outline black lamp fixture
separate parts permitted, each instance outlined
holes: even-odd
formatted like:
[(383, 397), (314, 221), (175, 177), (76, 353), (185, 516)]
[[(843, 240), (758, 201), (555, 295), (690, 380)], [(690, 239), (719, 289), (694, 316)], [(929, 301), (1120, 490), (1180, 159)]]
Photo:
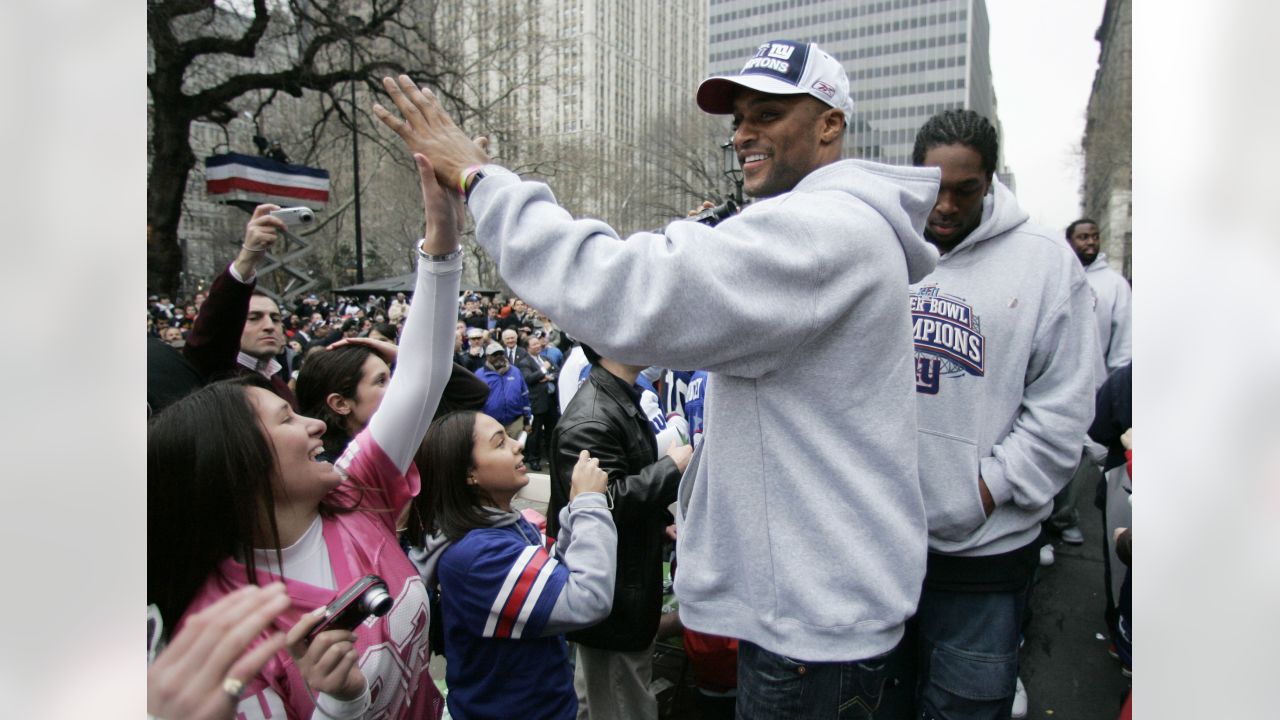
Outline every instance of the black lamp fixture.
[(738, 163), (737, 153), (732, 140), (728, 140), (720, 146), (722, 151), (723, 174), (734, 184), (735, 191), (733, 198), (739, 206), (743, 203), (743, 172)]

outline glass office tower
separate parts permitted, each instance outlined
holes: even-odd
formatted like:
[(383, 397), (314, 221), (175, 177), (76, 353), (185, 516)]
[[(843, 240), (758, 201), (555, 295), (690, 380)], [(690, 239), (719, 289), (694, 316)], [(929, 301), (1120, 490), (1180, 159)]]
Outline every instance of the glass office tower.
[(915, 131), (935, 112), (953, 108), (970, 108), (984, 115), (999, 129), (988, 47), (989, 27), (984, 0), (725, 0), (709, 0), (709, 71), (714, 74), (737, 72), (759, 44), (775, 38), (815, 42), (842, 62), (849, 75), (854, 109), (844, 148), (845, 155), (894, 164), (910, 164)]

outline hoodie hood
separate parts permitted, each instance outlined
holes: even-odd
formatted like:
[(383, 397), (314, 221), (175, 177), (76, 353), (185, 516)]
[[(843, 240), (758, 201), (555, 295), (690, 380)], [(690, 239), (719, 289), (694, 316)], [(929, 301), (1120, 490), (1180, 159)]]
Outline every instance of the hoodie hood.
[(1029, 221), (1029, 214), (1019, 206), (1013, 193), (1001, 183), (998, 176), (993, 176), (991, 192), (984, 196), (982, 218), (978, 226), (948, 254), (954, 255), (976, 244), (1001, 235)]
[[(444, 553), (453, 542), (440, 531), (424, 534), (422, 546), (415, 546), (410, 548), (408, 555), (429, 588), (433, 589), (437, 586), (436, 573), (440, 559)], [(490, 507), (482, 508), (489, 522), (487, 527), (502, 527), (515, 524), (522, 516), (516, 512), (506, 512)]]
[(923, 232), (927, 218), (935, 203), (940, 181), (940, 170), (936, 168), (896, 166), (851, 159), (830, 164), (813, 171), (797, 184), (795, 191), (840, 191), (856, 197), (871, 206), (890, 224), (897, 236), (906, 257), (909, 281), (914, 284), (934, 270), (938, 259), (937, 249), (923, 237)]
[(1100, 251), (1094, 260), (1094, 261), (1087, 266), (1084, 267), (1085, 272), (1102, 272), (1109, 268), (1108, 258), (1105, 252)]

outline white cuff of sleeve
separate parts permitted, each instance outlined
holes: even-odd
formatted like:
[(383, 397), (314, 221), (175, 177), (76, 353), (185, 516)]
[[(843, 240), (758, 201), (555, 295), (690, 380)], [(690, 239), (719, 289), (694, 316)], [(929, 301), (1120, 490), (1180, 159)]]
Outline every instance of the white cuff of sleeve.
[(612, 505), (608, 496), (604, 493), (592, 492), (584, 492), (577, 495), (570, 504), (570, 509), (573, 510), (593, 507), (611, 509)]
[(256, 278), (256, 272), (252, 273), (248, 278), (243, 278), (235, 268), (235, 264), (234, 262), (228, 266), (229, 274), (236, 280), (242, 284), (252, 284)]
[(344, 701), (324, 693), (317, 693), (316, 706), (324, 716), (336, 720), (351, 720), (362, 717), (371, 705), (371, 697), (367, 682), (361, 696), (349, 701)]
[(463, 251), (461, 247), (454, 251), (442, 256), (431, 255), (423, 251), (423, 245), (426, 239), (420, 239), (416, 245), (417, 252), (421, 263), (423, 263), (428, 271), (434, 274), (441, 275), (461, 270), (463, 266)]

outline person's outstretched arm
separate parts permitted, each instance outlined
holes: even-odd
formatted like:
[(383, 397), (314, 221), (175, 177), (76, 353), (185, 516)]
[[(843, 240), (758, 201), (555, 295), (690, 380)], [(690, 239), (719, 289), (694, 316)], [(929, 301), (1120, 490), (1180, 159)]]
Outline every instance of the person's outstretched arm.
[(369, 421), (369, 433), (402, 473), (406, 471), (426, 431), (452, 372), (452, 352), (456, 304), (462, 268), (459, 240), (461, 205), (458, 197), (439, 185), (429, 162), (423, 155), (414, 155), (419, 171), (426, 217), (426, 233), (418, 248), (418, 268), (413, 307), (404, 326), (397, 357), (397, 367), (380, 406)]

